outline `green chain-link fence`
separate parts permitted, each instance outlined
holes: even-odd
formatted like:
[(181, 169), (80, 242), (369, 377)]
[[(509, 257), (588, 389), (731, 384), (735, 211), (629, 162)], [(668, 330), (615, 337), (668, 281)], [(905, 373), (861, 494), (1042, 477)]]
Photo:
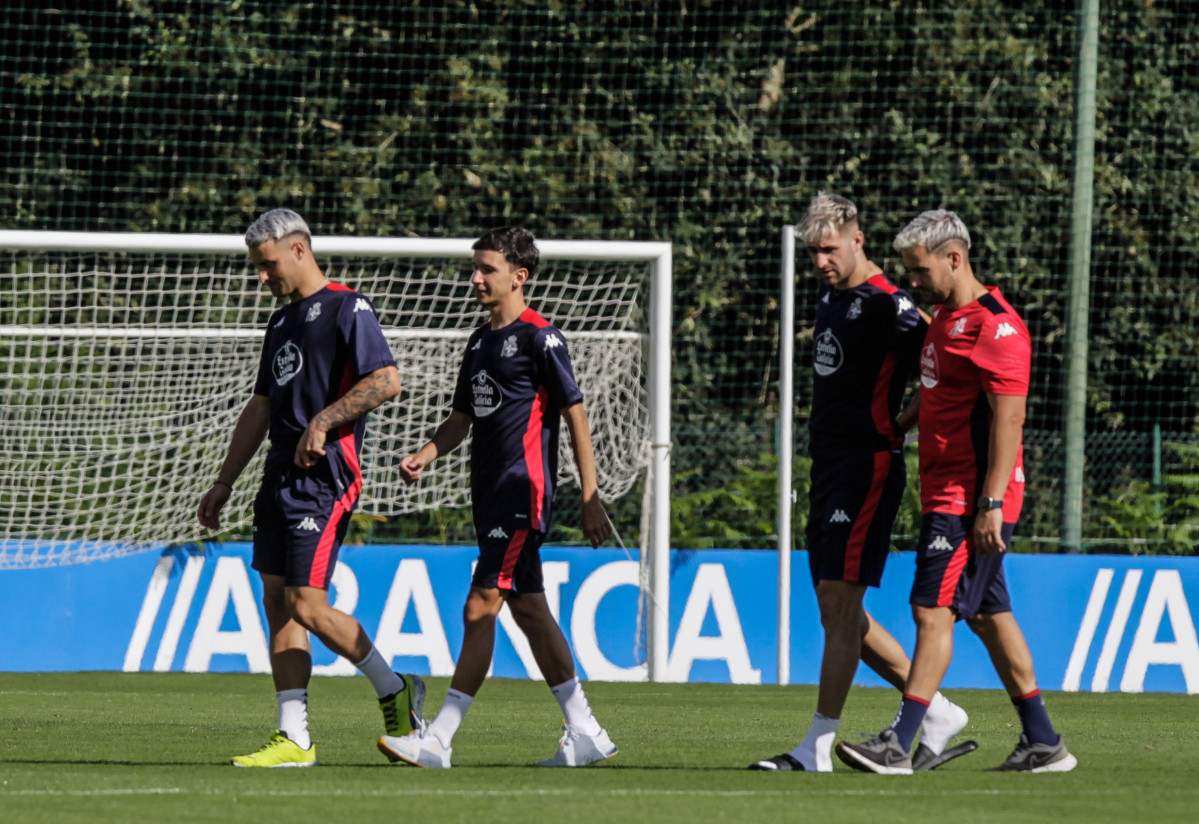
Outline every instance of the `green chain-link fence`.
[[(675, 244), (675, 440), (676, 539), (680, 545), (773, 547), (773, 460), (777, 394), (779, 232), (820, 189), (851, 195), (862, 212), (869, 254), (904, 282), (889, 240), (919, 210), (945, 207), (961, 213), (975, 237), (974, 266), (1021, 310), (1037, 342), (1029, 423), (1029, 503), (1020, 529), (1026, 549), (1053, 551), (1061, 535), (1068, 256), (1071, 236), (1079, 15), (1075, 5), (1035, 2), (674, 2), (554, 0), (316, 3), (122, 0), (83, 4), (12, 0), (0, 35), (1, 149), (0, 225), (4, 228), (237, 233), (262, 210), (284, 204), (303, 212), (319, 234), (472, 236), (499, 222), (521, 222), (543, 237), (664, 240)], [(1185, 0), (1102, 0), (1099, 16), (1083, 549), (1190, 552), (1191, 483), (1199, 472), (1190, 445), (1199, 409), (1198, 301), (1194, 270), (1199, 243), (1199, 10)], [(612, 506), (631, 525), (640, 500), (635, 495)], [(811, 318), (811, 289), (805, 278), (796, 317)], [(796, 411), (801, 422), (808, 402), (801, 380)]]

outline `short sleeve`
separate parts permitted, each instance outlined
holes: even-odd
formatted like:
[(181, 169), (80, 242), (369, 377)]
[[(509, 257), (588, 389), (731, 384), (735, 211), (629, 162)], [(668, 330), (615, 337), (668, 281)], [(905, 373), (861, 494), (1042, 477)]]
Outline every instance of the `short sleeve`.
[(548, 326), (538, 332), (534, 339), (534, 359), (538, 372), (538, 383), (546, 388), (549, 394), (550, 408), (559, 411), (580, 402), (583, 397), (576, 381), (566, 341), (561, 332), (552, 326)]
[(473, 406), (470, 383), (470, 374), (471, 354), (474, 343), (478, 338), (480, 333), (476, 332), (469, 338), (460, 366), (451, 403), (451, 410), (473, 417)]
[(1032, 347), (1030, 335), (1023, 323), (1019, 319), (1007, 314), (996, 314), (988, 317), (983, 325), (971, 354), (971, 361), (980, 369), (982, 389), (989, 394), (1021, 396), (1027, 397), (1030, 381)]
[(348, 344), (352, 362), (359, 378), (380, 369), (396, 365), (373, 306), (367, 297), (355, 294), (352, 299), (344, 301), (339, 316), (339, 325), (344, 338)]
[(918, 371), (920, 354), (929, 327), (911, 297), (904, 291), (898, 290), (890, 296), (894, 313), (893, 328), (893, 349), (900, 361), (913, 373)]

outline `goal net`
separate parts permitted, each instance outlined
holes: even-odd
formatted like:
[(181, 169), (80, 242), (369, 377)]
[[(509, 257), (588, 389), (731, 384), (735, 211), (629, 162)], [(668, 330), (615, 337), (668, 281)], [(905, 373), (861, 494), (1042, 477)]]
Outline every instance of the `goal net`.
[[(86, 561), (210, 538), (195, 519), (198, 500), (216, 475), (237, 417), (251, 394), (265, 322), (277, 305), (258, 283), (241, 236), (27, 232), (0, 232), (0, 429), (7, 451), (0, 469), (0, 568), (48, 566)], [(374, 302), (401, 373), (402, 394), (373, 413), (364, 449), (364, 489), (358, 512), (390, 517), (425, 509), (469, 505), (468, 447), (445, 456), (416, 486), (401, 481), (397, 462), (424, 443), (447, 414), (465, 340), (484, 319), (469, 285), (471, 239), (442, 240), (316, 237), (313, 248), (328, 277), (365, 293)], [(649, 459), (649, 300), (652, 278), (669, 278), (668, 244), (577, 241), (539, 241), (543, 266), (525, 288), (530, 305), (565, 332), (589, 413), (602, 498), (611, 500), (628, 492)], [(265, 450), (260, 450), (223, 513), (226, 529), (245, 532)], [(559, 480), (570, 484), (576, 474), (565, 431)]]

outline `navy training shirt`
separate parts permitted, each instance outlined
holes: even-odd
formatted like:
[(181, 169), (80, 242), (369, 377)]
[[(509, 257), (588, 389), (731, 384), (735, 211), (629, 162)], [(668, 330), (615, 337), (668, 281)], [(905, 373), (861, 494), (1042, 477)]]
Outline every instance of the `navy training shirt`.
[(878, 272), (858, 287), (842, 290), (824, 286), (818, 302), (813, 348), (814, 389), (809, 425), (811, 454), (846, 448), (878, 450), (896, 448), (903, 444), (903, 435), (894, 427), (907, 384), (918, 368), (920, 351), (928, 327), (910, 296)]
[(500, 329), (492, 329), (489, 321), (481, 326), (469, 338), (457, 381), (451, 408), (472, 418), (471, 463), (472, 506), (476, 530), (482, 535), (501, 525), (548, 532), (553, 494), (557, 475), (561, 410), (582, 401), (563, 334), (532, 309), (526, 309), (516, 321)]
[[(254, 394), (269, 397), (271, 409), (269, 435), (272, 450), (293, 449), (312, 418), (347, 392), (361, 377), (396, 363), (384, 337), (374, 307), (366, 297), (344, 285), (332, 283), (302, 301), (286, 303), (271, 316), (264, 340)], [(368, 416), (363, 416), (328, 433), (326, 448), (340, 451), (353, 468), (357, 468)]]

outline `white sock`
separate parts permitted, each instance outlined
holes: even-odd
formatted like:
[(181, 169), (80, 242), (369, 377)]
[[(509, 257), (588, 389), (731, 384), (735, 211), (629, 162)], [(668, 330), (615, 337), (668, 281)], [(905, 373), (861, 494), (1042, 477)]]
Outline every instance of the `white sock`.
[(426, 733), (434, 735), (445, 748), (449, 749), (453, 738), (467, 713), (473, 703), (474, 697), (453, 689), (448, 689), (444, 702), (435, 719), (426, 729)]
[(594, 716), (579, 679), (575, 677), (559, 685), (550, 688), (560, 705), (567, 724), (587, 736), (595, 736), (603, 729)]
[(947, 699), (939, 690), (931, 700), (922, 725), (921, 742), (936, 754), (941, 754), (951, 739), (961, 732), (968, 721), (968, 716), (963, 709)]
[(818, 712), (814, 714), (810, 727), (803, 739), (789, 754), (804, 766), (805, 771), (820, 772), (833, 772), (831, 753), (836, 733), (839, 727), (840, 719), (827, 717)]
[(399, 693), (405, 688), (405, 683), (397, 674), (393, 672), (373, 644), (370, 651), (362, 661), (354, 665), (368, 678), (380, 699)]
[(302, 749), (306, 750), (311, 747), (311, 740), (308, 726), (307, 695), (307, 689), (290, 689), (276, 692), (276, 696), (278, 705), (279, 731)]

